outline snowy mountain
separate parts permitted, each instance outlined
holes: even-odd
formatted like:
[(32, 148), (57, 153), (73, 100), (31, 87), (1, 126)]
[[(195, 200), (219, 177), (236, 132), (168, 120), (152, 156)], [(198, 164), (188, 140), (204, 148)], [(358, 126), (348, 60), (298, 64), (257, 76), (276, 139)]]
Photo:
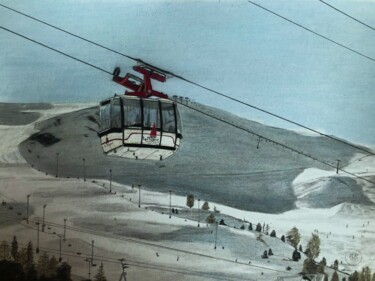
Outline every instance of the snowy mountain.
[[(197, 198), (206, 199), (244, 210), (274, 213), (287, 211), (295, 208), (297, 203), (307, 202), (314, 207), (329, 207), (345, 202), (361, 203), (366, 204), (370, 202), (364, 194), (361, 187), (354, 179), (343, 177), (330, 179), (326, 177), (327, 185), (318, 179), (308, 184), (304, 183), (301, 187), (292, 183), (305, 169), (312, 168), (327, 170), (332, 174), (333, 170), (318, 162), (261, 139), (257, 149), (258, 137), (252, 135), (181, 105), (180, 109), (183, 131), (182, 147), (174, 155), (163, 161), (136, 160), (105, 156), (96, 133), (98, 129), (98, 107), (82, 110), (56, 117), (36, 124), (39, 131), (20, 145), (20, 150), (24, 158), (36, 168), (51, 174), (56, 174), (56, 153), (59, 153), (59, 175), (63, 177), (83, 177), (83, 168), (82, 159), (86, 158), (86, 173), (88, 177), (107, 179), (111, 168), (114, 181), (129, 185), (141, 185), (145, 188), (165, 192), (171, 190), (180, 196), (192, 191)], [(218, 116), (229, 123), (240, 124), (244, 127), (319, 159), (335, 165), (335, 159), (340, 159), (343, 166), (348, 164), (358, 151), (346, 145), (321, 137), (306, 136), (287, 130), (265, 126), (210, 107), (199, 105), (202, 110)]]

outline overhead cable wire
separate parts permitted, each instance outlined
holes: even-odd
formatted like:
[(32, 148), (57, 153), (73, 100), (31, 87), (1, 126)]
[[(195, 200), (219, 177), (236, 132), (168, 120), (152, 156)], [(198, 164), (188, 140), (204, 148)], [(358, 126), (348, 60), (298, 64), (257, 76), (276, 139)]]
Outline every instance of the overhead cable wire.
[(375, 28), (352, 16), (341, 10), (326, 2), (322, 0), (317, 0), (329, 7), (344, 15), (361, 24), (375, 31)]
[[(169, 75), (195, 86), (238, 103), (279, 119), (320, 135), (330, 139), (344, 144), (371, 155), (375, 155), (375, 153), (362, 147), (352, 144), (330, 135), (325, 134), (319, 131), (292, 120), (259, 107), (235, 98), (191, 80), (167, 70), (151, 64), (139, 58), (133, 57), (122, 52), (117, 51), (112, 48), (103, 45), (78, 35), (56, 26), (14, 9), (3, 4), (0, 4), (1, 7), (5, 8), (55, 29), (92, 44), (114, 53), (120, 55), (136, 62), (150, 67)], [(253, 4), (290, 22), (317, 35), (333, 43), (369, 59), (375, 62), (375, 59), (372, 58), (354, 50), (344, 45), (317, 33), (305, 27), (271, 11), (253, 2), (249, 1), (249, 3)], [(110, 72), (103, 70), (108, 74)]]
[[(233, 124), (220, 118), (214, 116), (206, 112), (201, 111), (197, 109), (186, 105), (182, 103), (179, 103), (194, 110), (204, 114), (225, 123), (244, 131), (245, 131), (261, 138), (269, 141), (284, 148), (297, 153), (304, 156), (321, 163), (332, 168), (336, 169), (336, 166), (328, 163), (324, 161), (318, 159), (310, 155), (281, 143), (268, 138), (252, 131)], [(65, 53), (54, 48), (48, 46), (35, 40), (13, 31), (1, 26), (0, 25), (0, 29), (2, 29), (16, 35), (28, 40), (32, 42), (47, 48), (72, 59), (85, 64), (103, 72), (112, 75), (112, 73), (104, 69), (82, 60)], [(375, 184), (375, 183), (365, 178), (344, 170), (342, 169), (337, 169), (347, 174), (370, 183)], [(340, 140), (340, 142), (350, 145), (356, 148), (361, 149), (361, 148)], [(228, 98), (233, 99), (229, 95)], [(367, 152), (374, 155), (372, 152)], [(331, 138), (333, 137), (326, 135)]]
[(249, 129), (244, 128), (238, 125), (236, 125), (223, 119), (193, 107), (187, 105), (182, 103), (178, 103), (193, 110), (224, 123), (233, 127), (251, 134), (279, 146), (290, 151), (301, 155), (311, 159), (331, 168), (336, 169), (342, 172), (351, 176), (362, 180), (375, 185), (375, 182), (372, 181), (348, 171), (344, 170), (341, 168), (337, 168), (337, 166), (329, 163), (325, 161), (319, 159), (311, 155), (304, 152), (291, 147), (287, 145), (281, 143), (277, 141), (264, 136)]
[[(89, 234), (108, 239), (112, 239), (124, 242), (128, 242), (142, 245), (166, 250), (195, 256), (210, 259), (217, 260), (234, 264), (247, 266), (275, 272), (284, 272), (284, 271), (277, 269), (261, 265), (251, 264), (239, 261), (232, 260), (225, 258), (212, 256), (207, 254), (203, 254), (187, 250), (180, 249), (172, 247), (154, 243), (134, 238), (129, 237), (125, 237), (113, 234), (104, 233), (99, 231), (80, 227), (72, 226), (56, 223), (45, 221), (45, 225), (64, 229), (80, 233)], [(29, 222), (41, 223), (41, 218), (28, 218)], [(37, 229), (31, 226), (23, 225), (26, 227)], [(52, 232), (48, 234), (53, 234)]]
[[(144, 262), (136, 261), (129, 259), (124, 259), (124, 262), (129, 266), (155, 270), (181, 274), (186, 275), (191, 275), (200, 277), (204, 277), (216, 280), (227, 280), (231, 281), (240, 280), (251, 280), (253, 279), (231, 276), (228, 274), (219, 273), (220, 275), (219, 277), (216, 272), (216, 274), (212, 273), (188, 269), (167, 265), (166, 266), (159, 264), (148, 263)], [(77, 255), (78, 254), (72, 251), (61, 250), (61, 256), (72, 257), (78, 259), (82, 259), (86, 258), (91, 259), (92, 255), (90, 253)], [(121, 265), (120, 260), (112, 257), (103, 256), (95, 254), (93, 255), (94, 259), (102, 262), (109, 263), (117, 264)], [(44, 252), (48, 254), (60, 254), (59, 249), (54, 249), (46, 247), (39, 247), (39, 252)], [(26, 249), (28, 245), (26, 244), (19, 243), (20, 248), (24, 248)]]
[(32, 42), (39, 45), (65, 56), (82, 63), (96, 69), (106, 73), (110, 75), (112, 75), (112, 72), (110, 72), (104, 69), (87, 62), (83, 60), (79, 59), (61, 51), (51, 47), (33, 39), (21, 34), (9, 29), (2, 26), (0, 26), (0, 29), (2, 29), (13, 34), (23, 38)]
[(248, 1), (249, 3), (262, 9), (280, 18), (297, 26), (315, 35), (328, 41), (345, 49), (357, 54), (374, 62), (375, 62), (375, 58), (370, 57), (365, 54), (355, 50), (345, 45), (327, 37), (302, 25), (283, 16), (267, 8), (249, 0)]

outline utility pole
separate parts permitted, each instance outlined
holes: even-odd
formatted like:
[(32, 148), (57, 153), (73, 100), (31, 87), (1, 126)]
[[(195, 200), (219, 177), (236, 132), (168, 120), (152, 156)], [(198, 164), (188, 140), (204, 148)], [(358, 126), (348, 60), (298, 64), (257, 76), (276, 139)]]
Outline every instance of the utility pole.
[(47, 205), (46, 203), (44, 206), (43, 204), (43, 213), (42, 228), (42, 232), (44, 232), (45, 226), (45, 209)]
[(88, 280), (91, 281), (90, 277), (91, 279), (91, 265), (92, 267), (91, 260), (87, 258), (86, 257), (85, 261), (88, 262)]
[(198, 227), (200, 227), (200, 212), (199, 214), (200, 208), (200, 200), (198, 197)]
[(259, 145), (260, 145), (261, 138), (259, 137), (257, 145), (257, 149), (259, 149)]
[(29, 201), (30, 195), (31, 194), (27, 195), (27, 212), (26, 219), (28, 225), (29, 223)]
[(37, 228), (37, 240), (36, 253), (39, 253), (39, 228), (40, 222), (38, 222), (40, 221), (36, 222)]
[(58, 176), (59, 172), (59, 154), (57, 151), (56, 156), (56, 178), (58, 178), (59, 174)]
[(140, 209), (141, 205), (141, 185), (138, 185), (139, 193), (139, 202), (138, 206)]
[(169, 189), (170, 196), (169, 200), (170, 198), (169, 203), (169, 218), (171, 218), (171, 197), (172, 191), (170, 190)]
[(67, 219), (65, 217), (64, 222), (64, 232), (63, 237), (65, 238), (63, 238), (65, 242), (66, 240), (66, 223)]
[(83, 160), (83, 176), (85, 182), (86, 180), (86, 171), (85, 158), (81, 159)]
[(92, 240), (92, 244), (91, 247), (92, 245), (91, 249), (92, 247), (91, 256), (91, 264), (93, 264), (94, 249), (94, 240)]
[(62, 248), (62, 239), (63, 235), (59, 234), (58, 236), (60, 240), (59, 241), (59, 262), (63, 261), (62, 260), (61, 252)]
[(112, 191), (112, 169), (108, 170), (110, 171), (110, 188), (109, 192), (111, 193)]
[(216, 251), (217, 245), (217, 238), (218, 226), (218, 222), (215, 222), (215, 229), (216, 227), (215, 234), (215, 243), (214, 248)]
[(337, 165), (336, 174), (340, 173), (339, 172), (339, 167), (341, 160), (337, 160)]

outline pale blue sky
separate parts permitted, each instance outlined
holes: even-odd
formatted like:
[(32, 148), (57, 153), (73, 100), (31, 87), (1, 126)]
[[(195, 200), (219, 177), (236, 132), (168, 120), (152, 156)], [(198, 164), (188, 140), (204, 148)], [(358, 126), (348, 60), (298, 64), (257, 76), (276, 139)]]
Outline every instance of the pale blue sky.
[[(36, 1), (0, 0), (4, 4), (132, 56), (137, 57), (229, 95), (319, 130), (359, 143), (375, 145), (375, 100), (373, 92), (375, 88), (375, 63), (323, 40), (244, 1), (117, 1), (113, 0), (89, 1)], [(54, 102), (97, 101), (124, 90), (112, 83), (110, 76), (17, 37), (0, 30), (0, 102)], [(275, 1), (253, 0), (258, 3), (341, 43), (375, 58), (375, 31), (365, 27), (334, 11), (316, 0), (279, 0)], [(0, 7), (0, 25), (13, 30), (110, 71), (116, 66), (121, 66), (124, 71), (129, 70), (134, 62), (101, 49), (30, 20)], [(159, 87), (171, 95), (188, 96), (203, 103), (228, 110), (239, 115), (275, 126), (296, 129), (288, 124), (172, 78)], [(326, 1), (358, 18), (375, 27), (375, 1), (350, 1), (328, 0)]]

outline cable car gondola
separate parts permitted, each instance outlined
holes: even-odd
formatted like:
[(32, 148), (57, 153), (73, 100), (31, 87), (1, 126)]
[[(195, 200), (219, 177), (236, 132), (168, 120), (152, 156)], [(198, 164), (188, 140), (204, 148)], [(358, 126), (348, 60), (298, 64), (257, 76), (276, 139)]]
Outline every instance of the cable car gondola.
[(142, 159), (162, 160), (174, 153), (178, 148), (182, 139), (180, 117), (176, 103), (168, 99), (168, 96), (153, 89), (151, 83), (151, 79), (163, 82), (167, 81), (165, 74), (152, 68), (145, 66), (134, 66), (133, 70), (142, 74), (144, 78), (144, 80), (128, 72), (124, 77), (120, 77), (120, 68), (115, 68), (113, 75), (113, 81), (131, 90), (132, 91), (125, 91), (125, 95), (113, 97), (100, 102), (100, 126), (98, 134), (101, 140), (101, 144), (104, 152), (108, 155), (115, 155), (129, 158)]

